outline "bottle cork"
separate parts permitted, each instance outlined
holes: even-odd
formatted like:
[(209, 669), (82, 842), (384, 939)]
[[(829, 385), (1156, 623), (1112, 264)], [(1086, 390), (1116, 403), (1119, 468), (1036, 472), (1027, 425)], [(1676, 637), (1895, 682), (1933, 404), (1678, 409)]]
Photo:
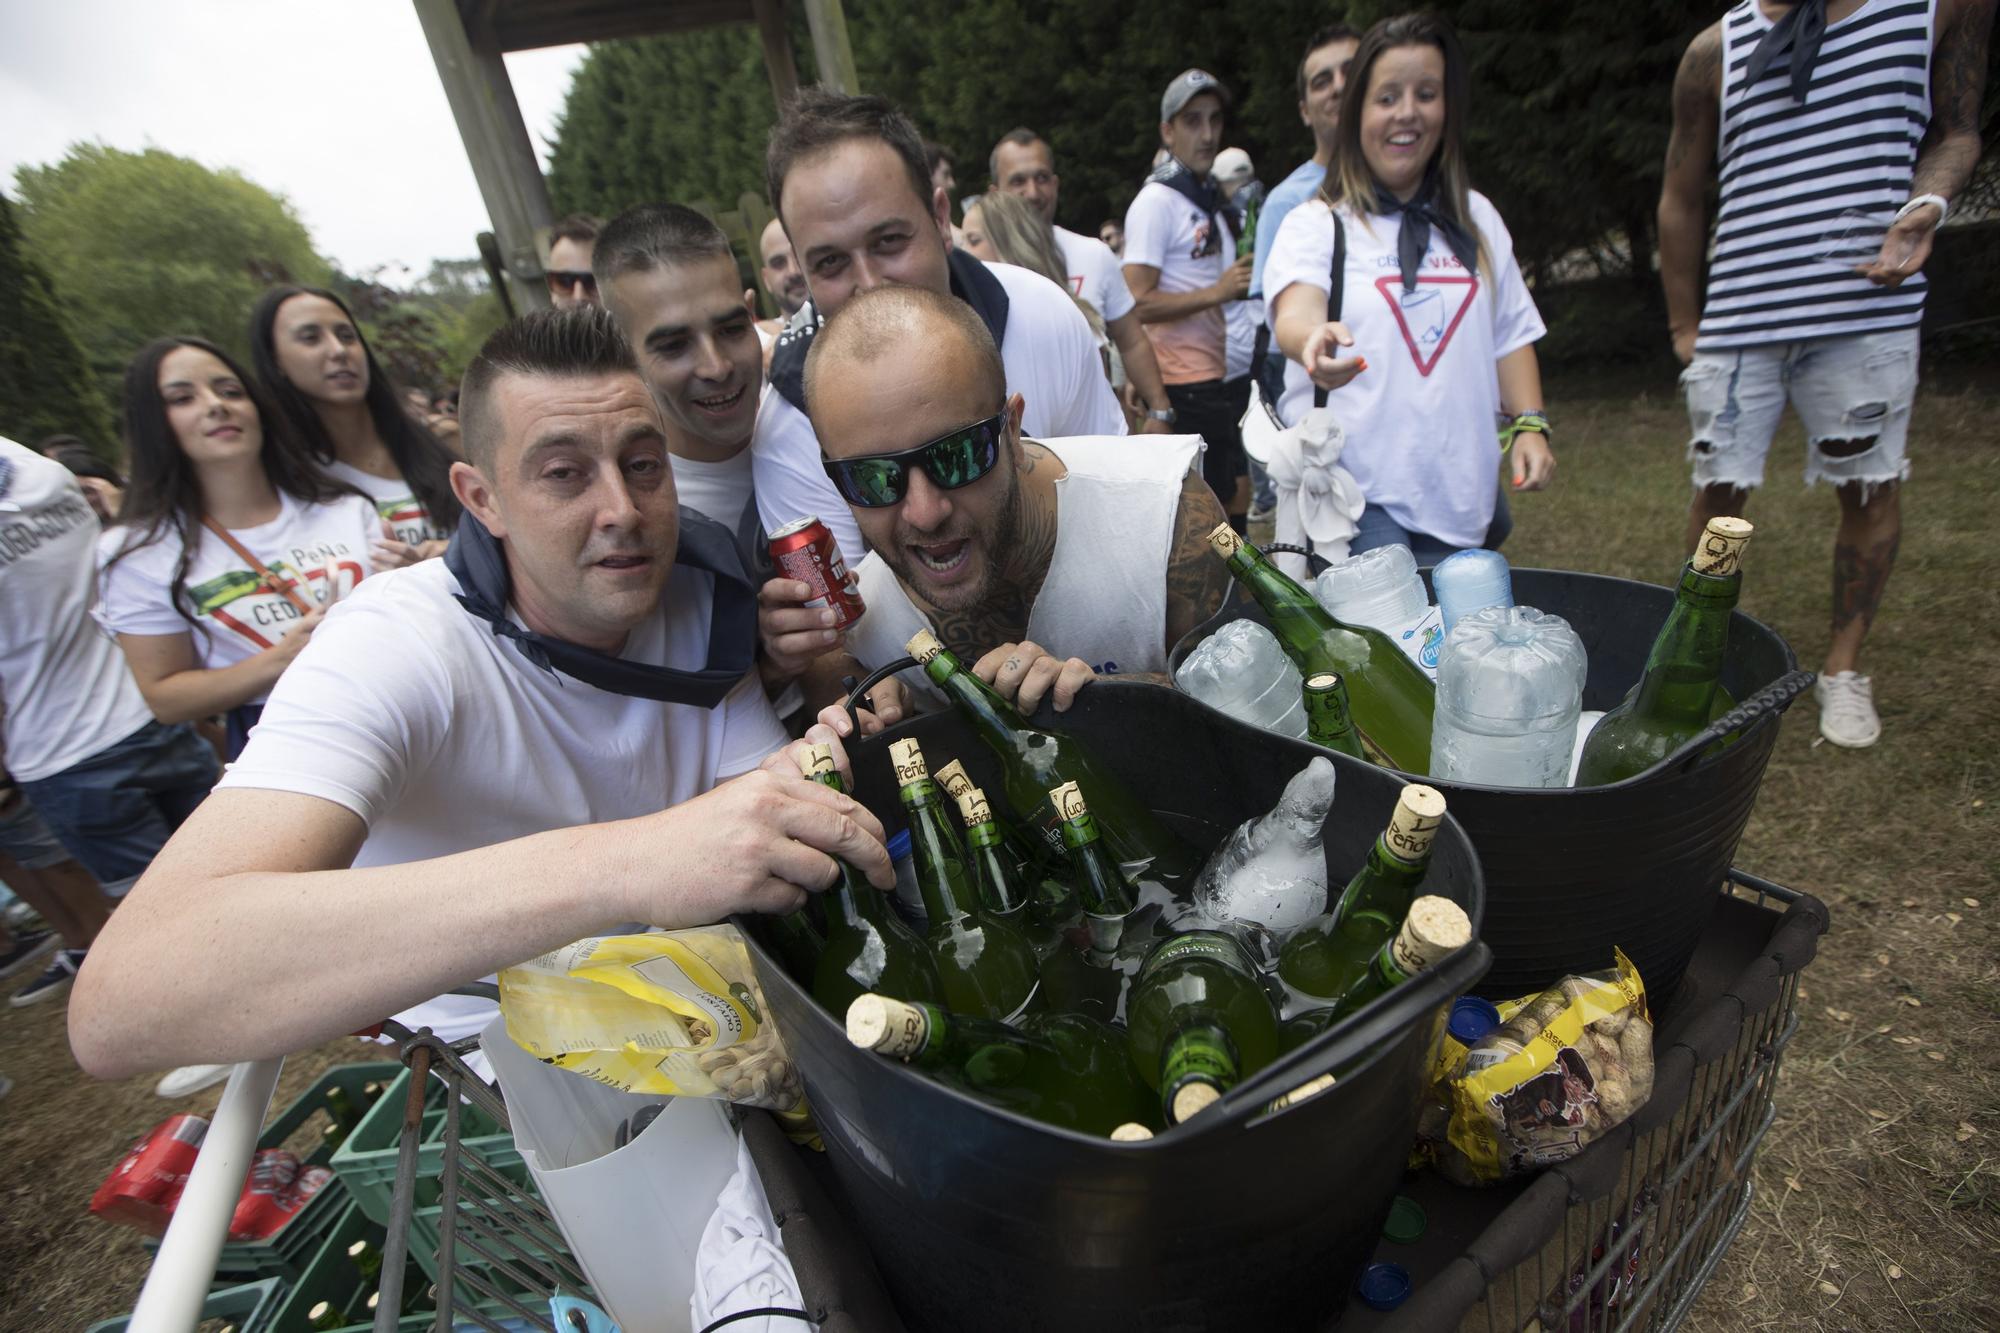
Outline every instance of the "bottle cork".
[(1470, 943), (1472, 931), (1468, 916), (1458, 904), (1442, 897), (1426, 895), (1414, 900), (1401, 928), (1391, 945), (1391, 958), (1405, 976), (1413, 975)]
[(1272, 1100), (1266, 1108), (1266, 1114), (1273, 1114), (1309, 1100), (1335, 1085), (1336, 1076), (1328, 1072), (1314, 1078)]
[(1185, 1084), (1173, 1094), (1170, 1105), (1170, 1117), (1174, 1124), (1183, 1123), (1219, 1100), (1222, 1093), (1211, 1084), (1197, 1081)]
[(921, 629), (906, 642), (906, 652), (920, 664), (927, 664), (943, 650), (942, 644), (930, 629)]
[(812, 745), (809, 752), (798, 761), (803, 774), (808, 777), (835, 771), (835, 766), (831, 744), (817, 743)]
[(1077, 782), (1071, 781), (1051, 790), (1048, 794), (1051, 802), (1059, 817), (1065, 822), (1083, 817), (1089, 813)]
[(1144, 1125), (1136, 1122), (1128, 1122), (1117, 1127), (1108, 1135), (1111, 1140), (1121, 1142), (1136, 1142), (1149, 1140), (1154, 1137), (1153, 1132)]
[(1320, 694), (1330, 693), (1340, 686), (1341, 678), (1336, 672), (1322, 672), (1307, 678), (1304, 683), (1306, 690)]
[(1419, 862), (1427, 857), (1446, 808), (1445, 797), (1436, 789), (1420, 784), (1409, 784), (1403, 787), (1389, 825), (1383, 836), (1386, 845), (1391, 853), (1408, 862)]
[(939, 785), (943, 787), (947, 794), (955, 798), (961, 797), (966, 791), (973, 789), (973, 785), (960, 760), (954, 759), (938, 771), (934, 776)]
[(846, 1015), (846, 1032), (851, 1043), (857, 1047), (893, 1057), (907, 1058), (921, 1050), (928, 1039), (928, 1019), (920, 1008), (881, 994), (865, 993), (852, 1000)]
[(1735, 573), (1739, 567), (1743, 551), (1754, 530), (1750, 522), (1735, 517), (1718, 517), (1709, 520), (1691, 560), (1695, 572), (1712, 576), (1724, 576)]
[(968, 827), (976, 827), (993, 821), (993, 815), (988, 800), (981, 789), (974, 787), (968, 787), (956, 797), (964, 824)]
[(1244, 538), (1231, 526), (1225, 522), (1212, 530), (1208, 539), (1215, 554), (1226, 560), (1237, 554), (1244, 546)]
[(910, 737), (890, 743), (890, 756), (899, 786), (906, 786), (929, 778), (928, 768), (917, 741)]

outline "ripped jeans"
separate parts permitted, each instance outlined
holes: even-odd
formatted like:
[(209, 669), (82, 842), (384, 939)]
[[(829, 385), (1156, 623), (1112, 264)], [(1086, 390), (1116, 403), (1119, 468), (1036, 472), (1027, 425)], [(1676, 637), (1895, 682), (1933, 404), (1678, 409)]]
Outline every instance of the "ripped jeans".
[(1805, 483), (1862, 484), (1863, 489), (1907, 478), (1906, 439), (1917, 379), (1919, 333), (1915, 327), (1722, 351), (1698, 351), (1680, 379), (1689, 414), (1694, 485), (1751, 489), (1762, 483), (1766, 456), (1788, 400), (1797, 411), (1808, 438), (1804, 471)]

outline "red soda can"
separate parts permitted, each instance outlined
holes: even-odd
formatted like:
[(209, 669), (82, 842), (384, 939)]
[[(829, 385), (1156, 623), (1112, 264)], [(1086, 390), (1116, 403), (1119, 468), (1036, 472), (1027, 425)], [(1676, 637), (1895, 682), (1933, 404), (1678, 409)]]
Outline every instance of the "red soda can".
[(784, 577), (809, 584), (815, 595), (804, 604), (809, 607), (828, 606), (836, 613), (835, 629), (845, 629), (859, 619), (866, 609), (854, 575), (846, 566), (832, 533), (816, 515), (793, 520), (769, 535), (769, 547), (773, 561)]

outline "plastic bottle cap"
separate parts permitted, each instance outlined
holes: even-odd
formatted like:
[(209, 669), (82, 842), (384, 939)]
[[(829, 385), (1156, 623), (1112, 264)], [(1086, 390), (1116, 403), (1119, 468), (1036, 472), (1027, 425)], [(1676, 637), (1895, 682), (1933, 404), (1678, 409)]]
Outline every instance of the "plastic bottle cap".
[(1144, 1125), (1136, 1122), (1128, 1122), (1115, 1128), (1109, 1136), (1112, 1141), (1133, 1142), (1151, 1140), (1154, 1136), (1153, 1132)]
[(1464, 996), (1455, 1002), (1448, 1021), (1448, 1033), (1466, 1047), (1471, 1047), (1500, 1026), (1498, 1009), (1490, 1002), (1475, 996)]
[(889, 837), (886, 843), (888, 853), (893, 861), (907, 860), (911, 855), (911, 834), (906, 827), (898, 831)]
[(1474, 611), (1488, 607), (1512, 605), (1511, 571), (1505, 558), (1496, 552), (1481, 550), (1460, 551), (1439, 562), (1433, 571), (1432, 579), (1444, 631), (1448, 636), (1460, 619)]
[(1373, 1309), (1384, 1311), (1393, 1310), (1406, 1300), (1413, 1286), (1408, 1274), (1400, 1265), (1390, 1263), (1377, 1263), (1364, 1268), (1358, 1283), (1359, 1293), (1363, 1301)]
[(1219, 1100), (1222, 1094), (1213, 1085), (1203, 1082), (1190, 1082), (1174, 1092), (1171, 1103), (1171, 1118), (1175, 1124), (1183, 1123)]
[(1427, 1215), (1421, 1205), (1408, 1196), (1399, 1195), (1394, 1199), (1382, 1233), (1387, 1239), (1400, 1244), (1410, 1244), (1421, 1238), (1427, 1227)]

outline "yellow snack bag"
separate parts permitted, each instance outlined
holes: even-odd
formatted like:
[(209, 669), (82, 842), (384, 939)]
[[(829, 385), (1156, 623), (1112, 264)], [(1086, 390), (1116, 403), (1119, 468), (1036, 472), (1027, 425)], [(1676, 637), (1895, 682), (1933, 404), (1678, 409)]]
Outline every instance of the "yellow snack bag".
[(816, 1139), (798, 1075), (771, 1018), (740, 932), (727, 924), (669, 932), (592, 938), (576, 942), (498, 973), (502, 1015), (512, 1040), (538, 1058), (622, 1091), (716, 1098), (775, 1111), (796, 1140)]

